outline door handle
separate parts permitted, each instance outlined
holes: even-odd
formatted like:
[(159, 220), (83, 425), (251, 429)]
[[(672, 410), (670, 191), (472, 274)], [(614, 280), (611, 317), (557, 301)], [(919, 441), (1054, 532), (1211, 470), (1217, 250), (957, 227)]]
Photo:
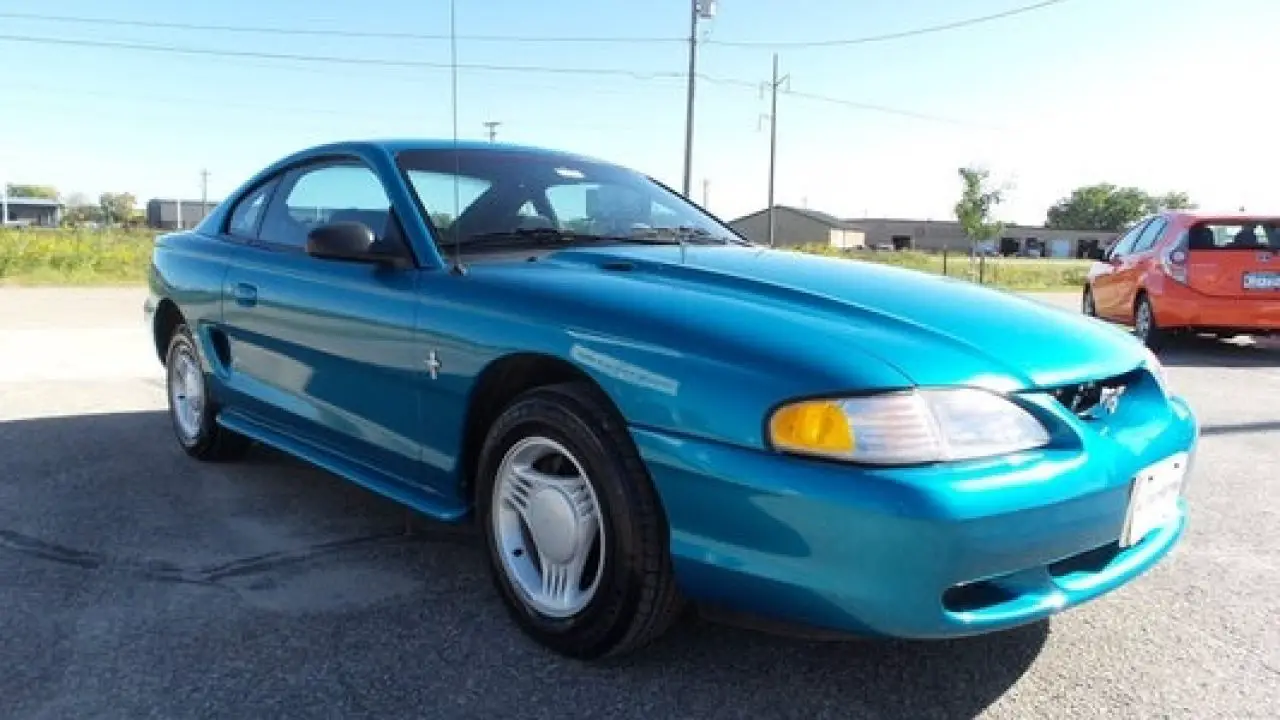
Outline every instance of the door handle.
[(233, 286), (232, 293), (236, 303), (241, 306), (250, 307), (256, 305), (257, 295), (257, 288), (251, 284), (243, 283), (238, 283)]

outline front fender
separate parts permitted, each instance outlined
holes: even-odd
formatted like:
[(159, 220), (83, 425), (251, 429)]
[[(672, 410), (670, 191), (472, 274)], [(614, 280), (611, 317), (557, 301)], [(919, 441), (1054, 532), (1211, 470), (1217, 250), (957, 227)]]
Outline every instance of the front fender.
[(240, 246), (195, 232), (184, 232), (157, 237), (148, 282), (148, 297), (144, 304), (144, 317), (152, 331), (158, 353), (163, 354), (162, 344), (168, 341), (161, 336), (165, 329), (158, 325), (169, 320), (159, 309), (162, 303), (171, 301), (197, 339), (197, 347), (206, 363), (210, 352), (209, 333), (222, 323), (223, 285), (229, 264)]

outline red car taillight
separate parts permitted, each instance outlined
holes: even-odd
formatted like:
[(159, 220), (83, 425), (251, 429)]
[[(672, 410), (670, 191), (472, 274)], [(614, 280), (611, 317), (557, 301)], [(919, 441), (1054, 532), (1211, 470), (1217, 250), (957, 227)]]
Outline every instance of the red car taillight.
[(1161, 257), (1161, 265), (1164, 272), (1172, 279), (1182, 284), (1188, 284), (1188, 238), (1185, 232), (1180, 236), (1178, 241), (1165, 250)]

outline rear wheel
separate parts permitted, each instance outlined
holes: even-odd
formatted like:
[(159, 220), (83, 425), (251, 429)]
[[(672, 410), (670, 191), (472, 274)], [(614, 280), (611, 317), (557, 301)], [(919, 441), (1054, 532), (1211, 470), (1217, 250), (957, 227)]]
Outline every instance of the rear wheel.
[(683, 604), (677, 593), (668, 546), (668, 530), (658, 497), (635, 447), (613, 411), (589, 384), (575, 382), (531, 390), (512, 403), (491, 428), (481, 452), (476, 493), (479, 518), (495, 585), (516, 623), (531, 638), (560, 654), (583, 659), (622, 654), (645, 645), (665, 632), (676, 619)]
[(216, 424), (216, 406), (209, 391), (209, 386), (201, 365), (193, 337), (186, 324), (180, 324), (172, 333), (166, 357), (167, 389), (170, 418), (179, 443), (187, 454), (200, 460), (217, 461), (235, 460), (242, 457), (252, 444), (249, 439)]
[(1159, 347), (1166, 341), (1168, 332), (1159, 327), (1156, 321), (1153, 307), (1147, 294), (1143, 293), (1138, 296), (1135, 306), (1134, 317), (1134, 330), (1137, 337), (1150, 348), (1155, 349)]

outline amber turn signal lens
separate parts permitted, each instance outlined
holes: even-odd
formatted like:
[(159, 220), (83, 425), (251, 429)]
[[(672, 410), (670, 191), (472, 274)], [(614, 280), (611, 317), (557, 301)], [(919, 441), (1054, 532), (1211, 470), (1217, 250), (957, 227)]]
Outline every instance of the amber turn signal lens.
[(798, 402), (781, 408), (772, 416), (770, 424), (771, 437), (775, 445), (783, 449), (830, 454), (851, 454), (855, 448), (855, 439), (846, 414), (836, 402), (824, 400)]

